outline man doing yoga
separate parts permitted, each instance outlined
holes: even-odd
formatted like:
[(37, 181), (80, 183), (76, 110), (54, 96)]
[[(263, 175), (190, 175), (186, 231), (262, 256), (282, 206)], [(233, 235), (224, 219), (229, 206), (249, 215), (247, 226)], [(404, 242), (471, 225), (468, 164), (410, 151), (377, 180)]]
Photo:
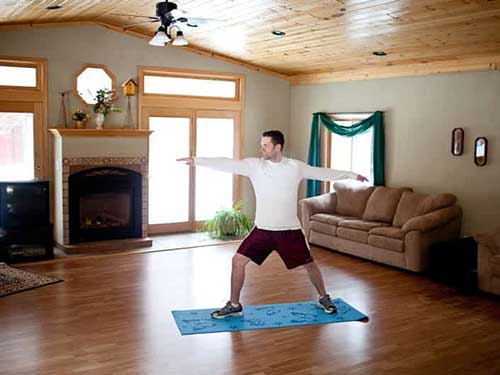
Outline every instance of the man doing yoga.
[(304, 236), (297, 213), (297, 193), (300, 182), (304, 179), (312, 179), (326, 181), (351, 178), (366, 182), (366, 177), (350, 172), (310, 166), (299, 160), (283, 157), (284, 136), (279, 130), (271, 130), (263, 133), (261, 139), (261, 158), (247, 158), (243, 159), (190, 157), (177, 159), (187, 164), (207, 167), (221, 171), (248, 177), (252, 183), (256, 197), (255, 226), (242, 242), (232, 259), (231, 292), (230, 299), (225, 306), (210, 315), (216, 319), (242, 315), (243, 307), (240, 301), (240, 293), (244, 283), (246, 265), (251, 260), (260, 266), (272, 251), (276, 250), (288, 269), (303, 266), (319, 295), (319, 304), (327, 314), (336, 312), (336, 308), (326, 290), (320, 269), (310, 253), (309, 246)]

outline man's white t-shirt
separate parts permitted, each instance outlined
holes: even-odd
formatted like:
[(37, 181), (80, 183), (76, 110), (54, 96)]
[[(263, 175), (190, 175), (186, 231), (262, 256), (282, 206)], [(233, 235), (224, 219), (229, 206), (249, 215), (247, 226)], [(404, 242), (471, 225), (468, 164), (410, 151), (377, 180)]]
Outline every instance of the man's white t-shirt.
[(240, 175), (248, 177), (252, 183), (256, 197), (256, 204), (255, 225), (260, 229), (277, 231), (282, 230), (293, 230), (302, 228), (297, 213), (297, 193), (300, 182), (304, 179), (310, 179), (328, 181), (341, 179), (356, 178), (357, 174), (350, 172), (310, 166), (301, 161), (284, 157), (278, 162), (256, 158), (247, 158), (239, 160), (227, 158), (211, 158), (195, 157), (194, 161), (195, 165), (204, 166), (221, 171)]

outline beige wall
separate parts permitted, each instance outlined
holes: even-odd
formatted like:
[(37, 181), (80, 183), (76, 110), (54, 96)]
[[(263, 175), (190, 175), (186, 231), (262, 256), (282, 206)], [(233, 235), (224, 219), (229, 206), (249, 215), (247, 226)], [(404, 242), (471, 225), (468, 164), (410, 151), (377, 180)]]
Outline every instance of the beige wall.
[[(431, 193), (448, 192), (456, 194), (464, 212), (463, 233), (468, 234), (491, 229), (500, 225), (500, 150), (498, 146), (500, 139), (500, 72), (479, 72), (353, 82), (298, 86), (291, 86), (291, 109), (290, 142), (294, 157), (306, 160), (312, 112), (318, 111), (333, 112), (352, 112), (380, 110), (385, 112), (386, 156), (386, 185), (391, 186), (411, 186), (416, 191)], [(473, 161), (473, 142), (478, 135), (488, 137), (488, 165), (478, 168)], [(465, 130), (465, 148), (462, 156), (452, 156), (450, 152), (451, 129), (462, 126)]]
[[(243, 156), (258, 156), (260, 135), (265, 129), (276, 128), (287, 132), (289, 123), (290, 103), (289, 96), (290, 88), (287, 81), (270, 75), (249, 70), (240, 66), (201, 56), (169, 46), (162, 48), (148, 46), (147, 41), (97, 26), (73, 27), (9, 31), (0, 31), (0, 55), (39, 57), (48, 58), (49, 80), (49, 127), (55, 125), (59, 119), (60, 103), (59, 92), (73, 89), (73, 74), (85, 63), (105, 64), (116, 76), (118, 85), (137, 74), (137, 65), (169, 67), (188, 69), (241, 73), (246, 75), (245, 106), (243, 119), (244, 135)], [(253, 213), (254, 205), (253, 191), (247, 179), (244, 179), (243, 196), (247, 211)], [(112, 113), (106, 121), (108, 125), (112, 123), (121, 126), (125, 118), (125, 113)], [(71, 103), (72, 111), (82, 105), (76, 98), (72, 98)], [(126, 103), (122, 97), (118, 105), (122, 109), (126, 108)]]

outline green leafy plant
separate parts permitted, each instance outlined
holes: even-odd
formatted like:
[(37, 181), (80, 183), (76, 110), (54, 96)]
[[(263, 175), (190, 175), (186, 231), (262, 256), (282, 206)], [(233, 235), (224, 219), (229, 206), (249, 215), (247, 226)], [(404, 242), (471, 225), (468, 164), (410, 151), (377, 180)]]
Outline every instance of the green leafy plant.
[(241, 212), (242, 206), (241, 201), (237, 201), (231, 209), (223, 209), (216, 211), (213, 218), (205, 222), (205, 230), (209, 231), (209, 237), (217, 239), (223, 239), (239, 237), (246, 235), (253, 227), (253, 221), (249, 216)]
[(93, 113), (102, 113), (106, 116), (110, 112), (121, 112), (121, 109), (114, 106), (114, 101), (116, 100), (116, 96), (114, 91), (107, 89), (100, 89), (102, 90), (97, 90), (97, 94), (95, 98), (95, 103), (93, 106)]

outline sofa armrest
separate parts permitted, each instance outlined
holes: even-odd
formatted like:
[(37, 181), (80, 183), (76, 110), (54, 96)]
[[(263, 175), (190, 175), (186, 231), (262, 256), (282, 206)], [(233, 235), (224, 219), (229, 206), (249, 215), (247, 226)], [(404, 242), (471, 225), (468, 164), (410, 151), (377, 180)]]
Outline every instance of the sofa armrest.
[(419, 216), (413, 218), (409, 220), (404, 224), (401, 231), (405, 234), (411, 231), (416, 231), (427, 232), (437, 228), (444, 225), (448, 223), (456, 218), (461, 216), (461, 209), (457, 206), (453, 206), (444, 208)]
[(299, 202), (299, 215), (305, 234), (307, 240), (309, 238), (310, 224), (310, 217), (317, 213), (335, 213), (336, 208), (337, 204), (337, 197), (336, 193), (328, 193), (317, 196), (309, 198), (301, 199)]

